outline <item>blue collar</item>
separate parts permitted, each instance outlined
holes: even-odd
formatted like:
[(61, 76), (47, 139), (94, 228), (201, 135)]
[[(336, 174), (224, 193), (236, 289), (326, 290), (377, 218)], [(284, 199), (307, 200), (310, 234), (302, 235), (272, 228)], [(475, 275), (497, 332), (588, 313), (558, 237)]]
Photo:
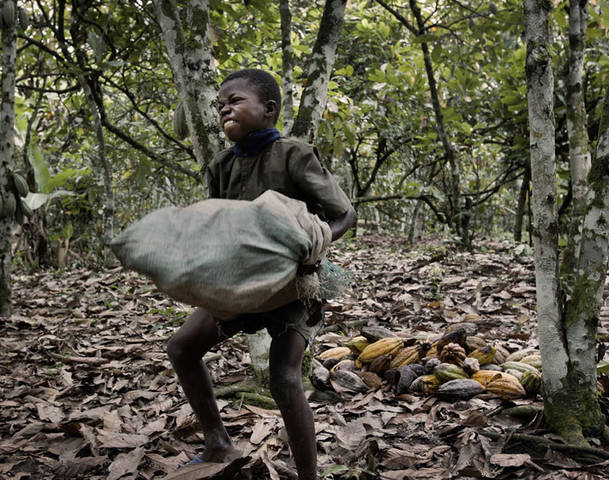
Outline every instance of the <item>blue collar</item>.
[(250, 133), (247, 137), (233, 145), (233, 153), (238, 157), (251, 157), (256, 156), (269, 144), (280, 138), (280, 132), (275, 128), (269, 128), (267, 129), (257, 130)]

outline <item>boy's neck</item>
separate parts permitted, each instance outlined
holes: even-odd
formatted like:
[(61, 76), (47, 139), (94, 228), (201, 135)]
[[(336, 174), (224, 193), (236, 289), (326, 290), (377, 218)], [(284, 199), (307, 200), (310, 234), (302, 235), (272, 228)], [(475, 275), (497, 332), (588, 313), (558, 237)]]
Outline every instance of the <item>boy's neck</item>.
[(275, 128), (265, 128), (267, 129), (256, 130), (252, 132), (245, 138), (233, 145), (233, 152), (238, 157), (248, 157), (257, 156), (266, 146), (280, 138), (280, 132)]

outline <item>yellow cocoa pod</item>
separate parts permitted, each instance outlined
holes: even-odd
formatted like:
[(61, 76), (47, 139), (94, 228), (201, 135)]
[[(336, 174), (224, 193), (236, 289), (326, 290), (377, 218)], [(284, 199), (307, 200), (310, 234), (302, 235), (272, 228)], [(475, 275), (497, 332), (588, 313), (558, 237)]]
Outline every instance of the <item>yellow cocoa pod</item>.
[(404, 365), (409, 365), (417, 362), (420, 358), (420, 348), (417, 344), (412, 346), (406, 347), (400, 349), (392, 360), (389, 368), (398, 368)]
[(524, 357), (519, 362), (524, 363), (532, 366), (538, 369), (539, 370), (541, 370), (542, 366), (541, 355), (539, 354), (531, 354), (533, 355), (528, 355)]
[(487, 383), (486, 388), (488, 392), (494, 393), (505, 399), (514, 399), (526, 396), (526, 391), (517, 378), (509, 374), (503, 373), (502, 377), (493, 379)]
[(348, 342), (344, 345), (350, 348), (353, 352), (358, 354), (362, 352), (364, 348), (370, 344), (370, 343), (366, 337), (361, 335), (353, 338)]
[(340, 360), (352, 353), (350, 348), (346, 347), (336, 347), (323, 351), (318, 357), (319, 360), (324, 361), (331, 359), (335, 359)]
[(502, 378), (500, 377), (506, 373), (493, 370), (479, 370), (472, 374), (471, 378), (477, 381), (485, 387), (492, 380), (496, 378)]
[(496, 348), (489, 345), (485, 345), (485, 346), (478, 348), (470, 353), (468, 357), (477, 359), (481, 366), (487, 364), (492, 363), (495, 357), (496, 352)]
[(369, 345), (363, 349), (358, 358), (362, 363), (369, 363), (381, 355), (387, 354), (394, 356), (403, 346), (403, 339), (396, 337), (385, 337)]

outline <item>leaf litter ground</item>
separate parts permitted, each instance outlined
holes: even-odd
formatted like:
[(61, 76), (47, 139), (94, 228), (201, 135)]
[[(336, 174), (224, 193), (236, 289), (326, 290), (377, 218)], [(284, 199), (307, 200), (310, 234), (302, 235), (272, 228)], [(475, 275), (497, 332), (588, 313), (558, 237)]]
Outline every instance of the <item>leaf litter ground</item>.
[[(192, 310), (161, 295), (146, 279), (117, 267), (100, 272), (83, 269), (13, 274), (15, 315), (1, 322), (0, 395), (0, 479), (169, 479), (194, 480), (202, 478), (269, 479), (296, 478), (279, 411), (248, 404), (243, 397), (221, 398), (218, 403), (230, 435), (247, 456), (239, 461), (175, 470), (203, 446), (203, 438), (178, 385), (165, 352), (166, 341)], [(515, 440), (515, 433), (536, 435), (560, 444), (560, 440), (544, 430), (539, 417), (525, 422), (492, 413), (507, 405), (496, 397), (484, 394), (467, 401), (448, 403), (429, 396), (400, 395), (382, 389), (358, 394), (342, 393), (329, 398), (314, 392), (309, 400), (315, 415), (320, 470), (324, 478), (353, 479), (604, 479), (609, 478), (609, 462), (589, 464), (583, 457)], [(343, 298), (327, 306), (326, 327), (313, 347), (315, 352), (344, 343), (364, 326), (378, 325), (406, 338), (421, 332), (438, 333), (463, 323), (490, 341), (499, 341), (508, 351), (537, 346), (535, 317), (533, 264), (524, 247), (487, 242), (477, 246), (476, 253), (459, 252), (434, 241), (412, 248), (399, 238), (365, 236), (335, 247), (331, 257), (356, 275), (352, 290)], [(244, 336), (235, 336), (206, 357), (216, 386), (227, 386), (251, 378)], [(608, 339), (609, 304), (606, 300), (601, 317), (600, 339)], [(517, 400), (508, 405), (541, 405), (541, 398)]]

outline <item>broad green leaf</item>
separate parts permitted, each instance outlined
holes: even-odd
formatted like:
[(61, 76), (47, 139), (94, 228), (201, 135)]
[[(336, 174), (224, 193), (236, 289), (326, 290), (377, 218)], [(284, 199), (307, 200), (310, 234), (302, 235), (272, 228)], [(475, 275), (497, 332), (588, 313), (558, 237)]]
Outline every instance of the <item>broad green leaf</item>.
[(50, 173), (47, 164), (41, 151), (35, 144), (31, 144), (29, 150), (28, 158), (33, 169), (36, 183), (39, 191), (45, 193), (50, 193), (48, 186), (50, 179)]
[(45, 193), (35, 193), (29, 192), (26, 198), (24, 198), (24, 202), (33, 210), (35, 210), (39, 208), (47, 202), (49, 198), (49, 195)]

